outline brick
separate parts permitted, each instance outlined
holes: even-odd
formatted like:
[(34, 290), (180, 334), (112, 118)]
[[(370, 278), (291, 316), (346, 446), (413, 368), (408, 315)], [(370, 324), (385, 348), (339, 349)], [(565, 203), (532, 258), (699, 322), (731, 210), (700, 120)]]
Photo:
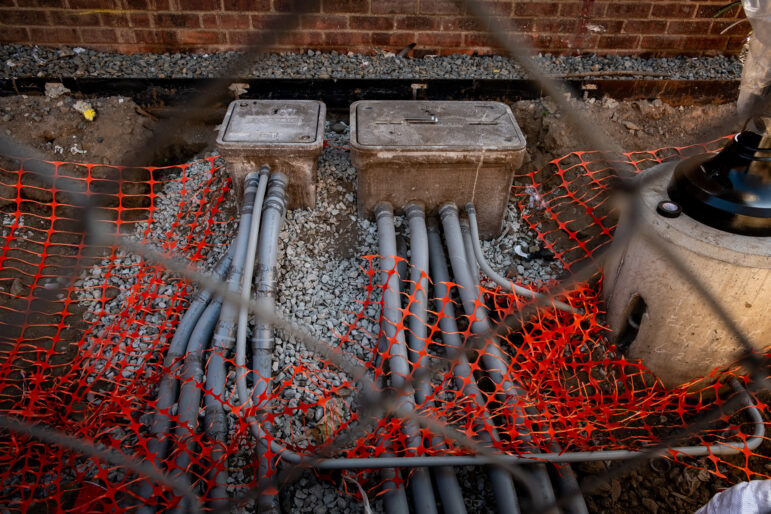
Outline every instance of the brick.
[(481, 2), (486, 11), (491, 13), (497, 16), (503, 17), (507, 17), (511, 16), (512, 12), (512, 2), (508, 1), (484, 1), (486, 2)]
[(124, 0), (127, 9), (131, 10), (146, 11), (169, 11), (171, 8), (169, 0)]
[(563, 34), (574, 33), (577, 31), (579, 24), (578, 20), (552, 19), (536, 18), (534, 26), (534, 31), (539, 32)]
[(134, 21), (146, 22), (146, 24), (138, 26), (149, 27), (149, 15), (142, 13), (145, 19), (143, 20), (139, 14), (134, 14), (136, 20), (132, 21), (130, 13), (100, 13), (99, 16), (102, 26), (115, 28), (120, 27), (128, 27), (135, 26)]
[(678, 36), (658, 35), (653, 36), (645, 36), (641, 37), (640, 44), (640, 49), (667, 50), (678, 50), (681, 48), (684, 38)]
[(152, 30), (136, 30), (134, 33), (135, 41), (138, 43), (158, 44), (165, 45), (175, 45), (179, 42), (178, 31), (174, 30), (159, 30), (156, 29)]
[(361, 0), (322, 0), (322, 11), (328, 13), (365, 13), (369, 12), (369, 2)]
[(308, 46), (312, 46), (319, 47), (323, 45), (325, 40), (324, 32), (302, 31), (304, 32), (299, 33), (302, 37), (302, 41), (304, 45)]
[(667, 33), (672, 34), (704, 35), (709, 33), (712, 22), (710, 21), (670, 21), (667, 29)]
[(684, 39), (682, 50), (724, 50), (728, 41), (725, 37), (690, 37)]
[(498, 46), (493, 38), (489, 35), (485, 33), (464, 33), (463, 45), (467, 47), (496, 47)]
[(419, 13), (429, 15), (443, 14), (446, 15), (464, 15), (469, 14), (465, 9), (453, 0), (420, 0)]
[[(60, 8), (66, 8), (67, 6), (65, 0), (20, 0), (17, 4), (29, 7), (37, 7)], [(13, 0), (5, 0), (9, 6), (14, 4)]]
[(392, 30), (394, 29), (394, 21), (393, 17), (381, 16), (351, 16), (349, 22), (351, 30), (375, 30), (379, 31)]
[(187, 12), (188, 11), (220, 11), (220, 0), (174, 0), (176, 10)]
[(591, 50), (596, 50), (598, 45), (599, 40), (599, 36), (595, 34), (581, 34), (576, 37), (574, 37), (572, 42), (569, 47), (575, 49), (575, 51), (579, 53), (583, 53), (587, 52)]
[(658, 4), (659, 3), (652, 5), (651, 17), (656, 18), (680, 19), (693, 17), (696, 10), (696, 6), (682, 3), (668, 3)]
[(271, 10), (270, 0), (222, 0), (223, 4), (223, 10), (227, 11), (250, 12), (266, 12)]
[(323, 32), (307, 31), (294, 31), (287, 34), (285, 38), (282, 38), (282, 44), (301, 47), (322, 47), (325, 43), (325, 36)]
[(600, 35), (597, 47), (599, 49), (632, 49), (637, 48), (641, 36), (633, 35)]
[(418, 34), (418, 38), (417, 42), (419, 47), (429, 47), (440, 48), (459, 47), (463, 45), (463, 36), (459, 33), (437, 33), (423, 32)]
[(595, 34), (620, 34), (625, 21), (620, 20), (581, 20), (584, 22), (583, 27), (584, 31)]
[(345, 47), (347, 46), (363, 44), (371, 44), (371, 34), (367, 32), (341, 32), (325, 32), (325, 43), (329, 45)]
[(618, 3), (614, 2), (607, 5), (605, 16), (608, 18), (622, 18), (626, 19), (633, 18), (646, 18), (649, 16), (651, 9), (651, 4), (647, 3)]
[[(744, 36), (749, 32), (750, 26), (748, 22), (737, 23), (734, 21), (724, 21), (714, 20), (712, 23), (709, 33), (716, 35), (739, 35)], [(725, 33), (721, 32), (726, 29)]]
[(48, 13), (51, 25), (58, 26), (89, 27), (100, 26), (102, 23), (100, 17), (97, 13), (88, 12), (66, 11), (50, 10)]
[(48, 15), (47, 11), (35, 9), (21, 10), (16, 10), (6, 9), (8, 10), (3, 10), (0, 16), (0, 24), (5, 25), (19, 26), (22, 25), (49, 25)]
[(525, 33), (535, 31), (535, 26), (537, 18), (518, 18), (513, 20), (513, 25), (517, 31)]
[(226, 32), (227, 42), (232, 45), (244, 46), (248, 46), (252, 44), (257, 34), (252, 31), (243, 31), (231, 30)]
[[(319, 13), (321, 10), (321, 0), (273, 0), (273, 10), (277, 12), (298, 13)], [(254, 11), (258, 9), (250, 9)]]
[(142, 27), (146, 28), (151, 26), (150, 15), (146, 13), (132, 13), (129, 18), (129, 26), (134, 27)]
[(622, 33), (631, 34), (663, 34), (667, 28), (667, 22), (660, 20), (629, 20), (624, 23)]
[[(708, 5), (702, 4), (698, 6), (695, 13), (695, 17), (698, 18), (714, 19), (716, 13), (726, 4), (731, 2), (721, 2), (721, 4), (714, 4)], [(732, 8), (720, 15), (719, 19), (736, 19), (744, 16), (742, 8), (737, 6)]]
[(534, 17), (539, 16), (556, 16), (559, 14), (560, 4), (540, 2), (541, 3), (529, 2), (527, 3), (519, 2), (514, 5), (514, 16)]
[(463, 31), (477, 31), (481, 30), (481, 26), (475, 18), (467, 17), (448, 17), (442, 19), (442, 24), (441, 26), (442, 30)]
[(534, 35), (534, 46), (537, 48), (554, 50), (558, 51), (572, 49), (573, 45), (573, 38), (566, 36), (562, 36), (554, 34), (550, 35), (539, 35)]
[(25, 27), (4, 27), (0, 32), (0, 42), (5, 43), (16, 43), (29, 42), (30, 40), (29, 30)]
[(390, 0), (386, 1), (378, 0), (373, 0), (371, 7), (371, 14), (415, 14), (417, 11), (417, 7), (418, 3), (417, 0)]
[(153, 15), (153, 22), (155, 27), (166, 28), (201, 28), (200, 14), (173, 14), (167, 13), (159, 14), (157, 13)]
[(374, 32), (371, 36), (372, 44), (379, 47), (397, 47), (400, 49), (412, 43), (417, 43), (417, 34), (410, 32), (388, 32), (384, 33), (378, 32)]
[(117, 30), (110, 28), (85, 28), (81, 30), (81, 38), (84, 43), (116, 43), (120, 42)]
[(348, 27), (349, 20), (347, 16), (337, 15), (304, 15), (301, 19), (301, 27), (304, 29), (308, 28), (311, 29), (323, 30), (330, 29), (335, 30), (344, 29)]
[(251, 15), (251, 24), (253, 29), (260, 30), (268, 29), (276, 26), (276, 24), (280, 23), (284, 20), (286, 15), (266, 14), (260, 14), (256, 15)]
[(247, 29), (251, 28), (251, 23), (250, 16), (238, 14), (203, 14), (201, 17), (201, 27), (206, 28), (235, 29)]
[(31, 27), (29, 30), (31, 40), (37, 43), (64, 44), (80, 43), (80, 36), (76, 28), (52, 27)]
[(121, 9), (120, 0), (68, 0), (69, 7), (73, 9)]
[(203, 44), (211, 44), (220, 43), (224, 40), (222, 32), (207, 30), (180, 30), (178, 34), (180, 44), (194, 44), (198, 45)]
[(441, 26), (441, 19), (437, 17), (417, 16), (405, 16), (396, 18), (396, 30), (406, 30), (429, 31), (439, 30)]
[(577, 1), (575, 2), (563, 3), (559, 4), (559, 15), (562, 17), (571, 17), (590, 18), (594, 19), (601, 18), (605, 15), (606, 5), (605, 3)]
[(739, 53), (743, 48), (746, 42), (746, 36), (732, 36), (728, 39), (726, 47), (726, 51), (733, 53)]
[(559, 9), (558, 11), (560, 16), (569, 17), (577, 17), (581, 16), (583, 4), (576, 2), (572, 2), (570, 3), (563, 3), (559, 4)]

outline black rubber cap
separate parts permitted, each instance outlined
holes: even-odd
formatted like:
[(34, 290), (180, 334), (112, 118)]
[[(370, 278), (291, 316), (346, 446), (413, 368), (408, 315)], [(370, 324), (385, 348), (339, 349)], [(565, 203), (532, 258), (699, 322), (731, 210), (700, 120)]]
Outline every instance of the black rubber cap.
[(681, 206), (684, 214), (716, 229), (743, 235), (766, 237), (771, 236), (771, 148), (760, 148), (762, 137), (754, 132), (745, 131), (736, 135), (728, 145), (715, 155), (701, 155), (686, 160), (677, 165), (667, 190), (670, 199)]
[(670, 201), (662, 201), (658, 203), (656, 210), (658, 214), (664, 217), (669, 218), (675, 218), (681, 215), (682, 209), (680, 205), (674, 202)]

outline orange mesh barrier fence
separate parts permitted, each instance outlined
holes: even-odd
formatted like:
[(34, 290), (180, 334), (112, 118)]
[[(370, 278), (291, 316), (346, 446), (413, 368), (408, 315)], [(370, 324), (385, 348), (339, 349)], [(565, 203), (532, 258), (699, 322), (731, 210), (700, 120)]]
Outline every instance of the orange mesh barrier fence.
[[(229, 204), (229, 181), (216, 156), (196, 163), (162, 168), (131, 168), (91, 164), (47, 163), (55, 179), (52, 188), (29, 170), (42, 163), (7, 159), (0, 170), (0, 408), (5, 414), (54, 427), (66, 433), (150, 462), (148, 426), (161, 376), (171, 373), (180, 378), (184, 358), (167, 368), (162, 364), (171, 338), (194, 293), (195, 285), (118, 247), (94, 248), (81, 229), (82, 199), (89, 198), (100, 206), (91, 214), (110, 223), (116, 233), (134, 234), (147, 246), (210, 269), (235, 235), (235, 212)], [(416, 411), (473, 439), (483, 430), (498, 432), (497, 449), (510, 454), (550, 452), (557, 443), (564, 452), (639, 448), (684, 427), (725, 395), (717, 385), (697, 384), (666, 391), (640, 363), (626, 360), (609, 345), (597, 286), (583, 285), (567, 294), (568, 303), (583, 310), (579, 316), (544, 308), (520, 326), (482, 343), (495, 346), (505, 360), (504, 376), (516, 390), (507, 390), (484, 374), (480, 348), (458, 360), (443, 338), (433, 300), (429, 306), (426, 346), (433, 367), (428, 379), (430, 393)], [(360, 385), (330, 362), (310, 352), (297, 352), (293, 365), (273, 371), (271, 385), (259, 407), (240, 408), (234, 378), (246, 372), (228, 352), (226, 394), (218, 399), (227, 414), (227, 441), (211, 441), (203, 428), (203, 408), (198, 423), (181, 424), (175, 406), (164, 412), (173, 421), (165, 470), (186, 472), (203, 501), (211, 501), (217, 473), (228, 473), (228, 494), (238, 496), (257, 484), (258, 446), (249, 426), (260, 418), (270, 440), (303, 455), (321, 454), (340, 437), (353, 436), (335, 455), (349, 457), (470, 454), (459, 442), (421, 427), (418, 447), (406, 448), (405, 421), (387, 416), (361, 431)], [(134, 508), (141, 502), (137, 492), (145, 478), (122, 468), (13, 433), (1, 433), (0, 442), (0, 504), (16, 509), (46, 508), (74, 512)], [(527, 223), (567, 269), (609, 241), (616, 221), (607, 199), (608, 174), (594, 153), (573, 153), (517, 180), (513, 193)], [(363, 344), (371, 349), (364, 359), (348, 355), (376, 383), (387, 389), (387, 361), (395, 340), (365, 327), (379, 326), (385, 274), (376, 255), (361, 260), (361, 273), (367, 277), (366, 295), (352, 323), (340, 323), (334, 331), (337, 348), (345, 355), (350, 344)], [(741, 446), (755, 431), (746, 407), (682, 443)], [(718, 476), (739, 479), (768, 477), (768, 461), (763, 447), (731, 457), (710, 456), (706, 470)], [(516, 312), (527, 300), (495, 289), (482, 288), (476, 303), (488, 307), (493, 324)], [(650, 165), (706, 147), (628, 154), (618, 161), (639, 171)], [(472, 345), (474, 317), (465, 316), (455, 294), (440, 300), (456, 304), (459, 339)], [(470, 380), (452, 372), (465, 357), (481, 392), (476, 400), (463, 391)], [(158, 483), (150, 502), (164, 509), (176, 505), (180, 499)], [(346, 471), (376, 495), (382, 491), (379, 473)], [(397, 328), (406, 332), (412, 296), (403, 292), (403, 316)], [(201, 376), (181, 379), (205, 395), (209, 392)], [(669, 457), (693, 467), (699, 463), (681, 453)], [(174, 206), (174, 217), (159, 215), (160, 205)], [(754, 404), (766, 418), (769, 406), (753, 396)], [(360, 494), (348, 481), (339, 482), (353, 495)], [(199, 358), (204, 366), (213, 350), (208, 348)]]

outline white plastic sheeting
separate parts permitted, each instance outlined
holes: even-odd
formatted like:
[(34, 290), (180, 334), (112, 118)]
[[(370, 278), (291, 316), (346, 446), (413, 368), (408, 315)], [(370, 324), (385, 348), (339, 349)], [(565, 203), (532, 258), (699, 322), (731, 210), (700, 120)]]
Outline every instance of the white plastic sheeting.
[(742, 0), (745, 13), (752, 26), (752, 34), (749, 45), (749, 53), (744, 64), (739, 96), (737, 104), (739, 113), (747, 116), (754, 111), (766, 104), (761, 116), (767, 117), (771, 115), (771, 109), (768, 105), (769, 96), (767, 90), (771, 84), (771, 0)]
[(698, 510), (695, 514), (768, 514), (771, 510), (771, 480), (756, 480), (758, 481), (743, 482), (715, 495), (709, 502)]

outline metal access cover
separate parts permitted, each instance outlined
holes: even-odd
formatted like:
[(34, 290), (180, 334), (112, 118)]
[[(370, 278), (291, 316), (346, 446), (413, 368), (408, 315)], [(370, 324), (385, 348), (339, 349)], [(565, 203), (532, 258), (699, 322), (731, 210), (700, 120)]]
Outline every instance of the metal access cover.
[(355, 145), (371, 147), (402, 147), (468, 149), (472, 150), (489, 149), (508, 151), (525, 149), (525, 140), (509, 107), (499, 102), (453, 101), (357, 101), (355, 116)]
[(220, 135), (220, 142), (227, 143), (260, 144), (313, 144), (321, 137), (319, 132), (321, 108), (321, 102), (297, 100), (290, 101), (272, 100), (243, 100), (233, 102), (226, 115)]

